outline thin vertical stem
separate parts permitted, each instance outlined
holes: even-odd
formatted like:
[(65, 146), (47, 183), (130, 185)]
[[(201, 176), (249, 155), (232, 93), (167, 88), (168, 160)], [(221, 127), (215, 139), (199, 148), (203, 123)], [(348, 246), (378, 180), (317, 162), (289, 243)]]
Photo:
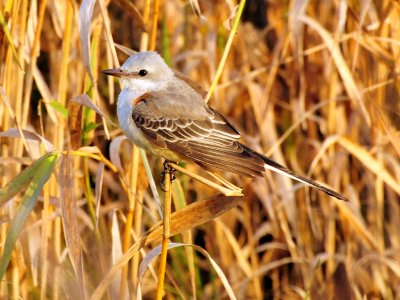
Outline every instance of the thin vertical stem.
[(154, 10), (152, 22), (151, 33), (150, 37), (149, 50), (155, 50), (156, 46), (157, 28), (159, 12), (160, 2), (159, 0), (155, 0), (154, 3)]
[(166, 161), (164, 164), (164, 170), (165, 174), (164, 181), (164, 190), (165, 192), (163, 218), (163, 231), (162, 248), (160, 257), (160, 261), (158, 273), (157, 298), (158, 300), (162, 299), (163, 294), (165, 273), (166, 270), (167, 254), (170, 232), (170, 227), (171, 205), (171, 177), (174, 170)]
[[(123, 242), (123, 250), (124, 254), (129, 248), (131, 243), (131, 233), (133, 221), (135, 205), (136, 201), (137, 189), (138, 171), (139, 165), (139, 151), (138, 147), (134, 146), (132, 152), (133, 150), (132, 156), (133, 158), (131, 168), (130, 180), (131, 180), (130, 184), (131, 192), (128, 192), (129, 208), (126, 219), (127, 218), (124, 231)], [(125, 295), (126, 291), (128, 274), (128, 263), (123, 269), (121, 279), (120, 290), (119, 294), (120, 292), (119, 299), (125, 299)]]
[(206, 96), (205, 100), (206, 104), (209, 101), (212, 94), (220, 78), (226, 61), (234, 38), (240, 21), (241, 16), (245, 6), (246, 0), (241, 0), (241, 1), (238, 8), (236, 16), (234, 20), (234, 23), (227, 42), (220, 62), (217, 71), (216, 75)]

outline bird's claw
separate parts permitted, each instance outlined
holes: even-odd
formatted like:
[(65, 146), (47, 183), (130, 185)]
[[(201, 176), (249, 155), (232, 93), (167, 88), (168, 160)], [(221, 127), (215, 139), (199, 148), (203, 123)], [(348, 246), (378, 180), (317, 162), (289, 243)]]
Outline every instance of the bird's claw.
[(176, 179), (176, 171), (171, 165), (170, 167), (169, 162), (171, 161), (165, 160), (163, 166), (164, 164), (164, 169), (161, 173), (161, 188), (164, 193), (165, 191), (165, 175), (168, 173), (170, 176), (170, 182), (171, 182)]

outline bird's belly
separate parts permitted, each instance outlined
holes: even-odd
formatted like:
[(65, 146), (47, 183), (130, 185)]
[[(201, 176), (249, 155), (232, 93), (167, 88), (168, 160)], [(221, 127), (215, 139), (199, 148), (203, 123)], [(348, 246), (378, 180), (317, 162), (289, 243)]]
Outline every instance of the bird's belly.
[(121, 128), (126, 136), (130, 140), (136, 145), (148, 151), (172, 161), (181, 161), (180, 157), (173, 152), (167, 149), (165, 149), (151, 143), (142, 132), (135, 124), (133, 120), (132, 115), (133, 108), (132, 99), (136, 99), (144, 93), (137, 93), (130, 91), (125, 91), (123, 90), (120, 95), (118, 100), (117, 107), (117, 114), (119, 123)]

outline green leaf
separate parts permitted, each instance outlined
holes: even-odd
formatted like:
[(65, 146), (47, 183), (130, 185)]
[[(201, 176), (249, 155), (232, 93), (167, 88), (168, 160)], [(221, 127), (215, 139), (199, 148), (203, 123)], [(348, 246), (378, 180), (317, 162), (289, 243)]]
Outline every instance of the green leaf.
[(88, 133), (93, 130), (100, 126), (102, 124), (91, 122), (87, 124), (85, 124), (84, 132), (87, 133)]
[(48, 159), (49, 157), (55, 154), (51, 152), (34, 161), (31, 165), (26, 168), (18, 175), (11, 181), (4, 186), (4, 187), (0, 189), (0, 207), (3, 205), (14, 196), (24, 189), (31, 181), (34, 176), (39, 170), (44, 160)]
[(58, 112), (66, 119), (68, 118), (68, 112), (67, 108), (62, 105), (62, 104), (55, 100), (54, 100), (50, 102), (50, 106), (56, 110)]
[(43, 186), (47, 181), (53, 170), (57, 161), (59, 154), (53, 152), (42, 159), (37, 167), (30, 184), (26, 191), (7, 232), (3, 255), (0, 261), (0, 280), (2, 280), (8, 266), (13, 249), (17, 239), (19, 236), (24, 225), (36, 202), (38, 196)]

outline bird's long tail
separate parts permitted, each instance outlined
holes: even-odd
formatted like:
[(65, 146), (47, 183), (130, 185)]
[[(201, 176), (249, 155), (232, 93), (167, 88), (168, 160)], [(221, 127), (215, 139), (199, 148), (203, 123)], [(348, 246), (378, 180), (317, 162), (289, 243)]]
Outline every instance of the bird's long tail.
[(246, 146), (241, 144), (244, 150), (252, 155), (262, 159), (264, 163), (265, 170), (269, 170), (283, 175), (310, 186), (338, 199), (348, 202), (348, 198), (341, 194), (308, 178), (298, 175), (289, 170), (283, 166), (263, 155), (254, 151)]

